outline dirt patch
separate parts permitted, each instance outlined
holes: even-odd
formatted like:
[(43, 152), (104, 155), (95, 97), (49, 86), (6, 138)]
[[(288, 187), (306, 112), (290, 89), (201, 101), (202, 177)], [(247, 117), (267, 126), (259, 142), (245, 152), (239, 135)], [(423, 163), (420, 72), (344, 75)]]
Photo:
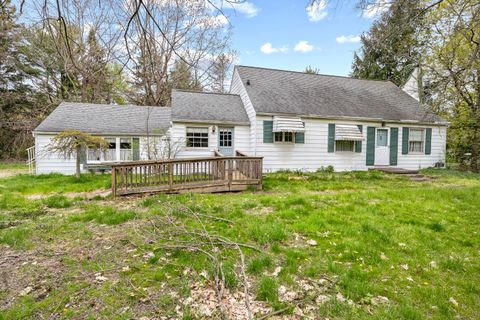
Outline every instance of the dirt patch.
[(0, 179), (5, 178), (6, 178), (20, 174), (24, 174), (28, 173), (28, 170), (26, 169), (3, 169), (5, 170), (0, 170)]

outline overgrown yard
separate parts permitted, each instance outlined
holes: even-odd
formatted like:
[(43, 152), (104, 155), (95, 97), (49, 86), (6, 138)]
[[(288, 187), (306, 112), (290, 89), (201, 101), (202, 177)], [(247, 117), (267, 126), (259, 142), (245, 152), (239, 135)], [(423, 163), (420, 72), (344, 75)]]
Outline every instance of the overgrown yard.
[(222, 312), (232, 319), (248, 318), (247, 305), (256, 318), (306, 319), (479, 319), (480, 312), (480, 176), (452, 171), (427, 170), (423, 173), (435, 178), (429, 182), (415, 182), (401, 177), (372, 172), (335, 173), (323, 172), (304, 174), (287, 172), (267, 175), (263, 191), (226, 194), (165, 195), (112, 199), (102, 196), (88, 197), (87, 193), (76, 197), (72, 193), (109, 189), (109, 175), (85, 176), (78, 183), (71, 177), (52, 175), (34, 177), (22, 175), (0, 179), (0, 319), (50, 318), (83, 319), (171, 319), (220, 318)]

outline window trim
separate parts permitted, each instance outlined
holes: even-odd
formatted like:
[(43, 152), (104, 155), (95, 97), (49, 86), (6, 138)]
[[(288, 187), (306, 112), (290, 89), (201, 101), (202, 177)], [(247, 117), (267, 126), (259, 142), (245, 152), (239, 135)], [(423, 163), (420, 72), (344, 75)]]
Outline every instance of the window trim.
[[(355, 140), (335, 140), (334, 147), (334, 152), (337, 153), (355, 153)], [(337, 150), (337, 142), (340, 141), (347, 141), (352, 142), (352, 149), (350, 150)]]
[[(289, 145), (291, 144), (295, 144), (295, 132), (272, 132), (273, 136), (273, 143), (278, 144), (285, 144)], [(285, 141), (285, 133), (291, 133), (292, 135), (292, 141)], [(276, 135), (277, 133), (281, 133), (282, 135), (282, 140), (280, 141), (276, 141)]]
[[(199, 150), (204, 150), (209, 149), (210, 145), (210, 127), (208, 126), (186, 126), (185, 129), (185, 145), (186, 149), (190, 150), (201, 149)], [(206, 147), (202, 147), (188, 146), (188, 130), (190, 129), (206, 129), (207, 135), (207, 145)]]
[[(418, 155), (425, 154), (426, 132), (426, 128), (414, 127), (409, 127), (408, 142), (408, 154)], [(411, 151), (410, 148), (410, 142), (421, 142), (422, 150), (420, 151)], [(411, 136), (412, 129), (413, 130), (421, 131), (423, 133), (421, 134), (422, 140), (412, 140), (411, 138), (412, 134)]]

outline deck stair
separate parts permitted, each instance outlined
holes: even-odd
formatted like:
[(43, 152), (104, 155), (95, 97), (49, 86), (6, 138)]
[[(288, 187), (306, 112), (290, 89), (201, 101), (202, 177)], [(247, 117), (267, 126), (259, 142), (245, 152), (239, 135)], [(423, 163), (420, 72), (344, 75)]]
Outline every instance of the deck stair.
[(399, 168), (389, 167), (377, 166), (370, 170), (376, 170), (391, 174), (395, 174), (407, 177), (413, 181), (422, 182), (432, 181), (431, 180), (431, 178), (423, 175), (424, 174), (419, 173), (419, 170), (418, 170)]

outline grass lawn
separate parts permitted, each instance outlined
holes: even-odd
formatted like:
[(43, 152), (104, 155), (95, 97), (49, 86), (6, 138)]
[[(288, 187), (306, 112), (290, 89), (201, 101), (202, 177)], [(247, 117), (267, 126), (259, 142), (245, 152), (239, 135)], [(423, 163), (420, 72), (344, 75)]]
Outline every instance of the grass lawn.
[[(375, 172), (329, 173), (323, 172), (307, 174), (285, 172), (266, 175), (263, 191), (226, 194), (202, 194), (163, 195), (114, 199), (102, 198), (65, 197), (66, 193), (108, 188), (109, 175), (86, 176), (76, 183), (73, 178), (55, 175), (35, 176), (21, 175), (0, 179), (0, 272), (4, 281), (0, 281), (0, 319), (50, 318), (87, 319), (175, 318), (186, 319), (219, 318), (214, 283), (220, 267), (225, 286), (223, 304), (232, 319), (245, 319), (244, 280), (248, 283), (250, 305), (257, 318), (267, 314), (279, 319), (479, 319), (480, 310), (480, 175), (433, 169), (423, 173), (434, 178), (431, 182), (414, 182), (404, 178)], [(241, 254), (235, 243), (240, 244), (245, 263), (241, 264)], [(31, 201), (32, 194), (45, 194), (40, 198)]]

